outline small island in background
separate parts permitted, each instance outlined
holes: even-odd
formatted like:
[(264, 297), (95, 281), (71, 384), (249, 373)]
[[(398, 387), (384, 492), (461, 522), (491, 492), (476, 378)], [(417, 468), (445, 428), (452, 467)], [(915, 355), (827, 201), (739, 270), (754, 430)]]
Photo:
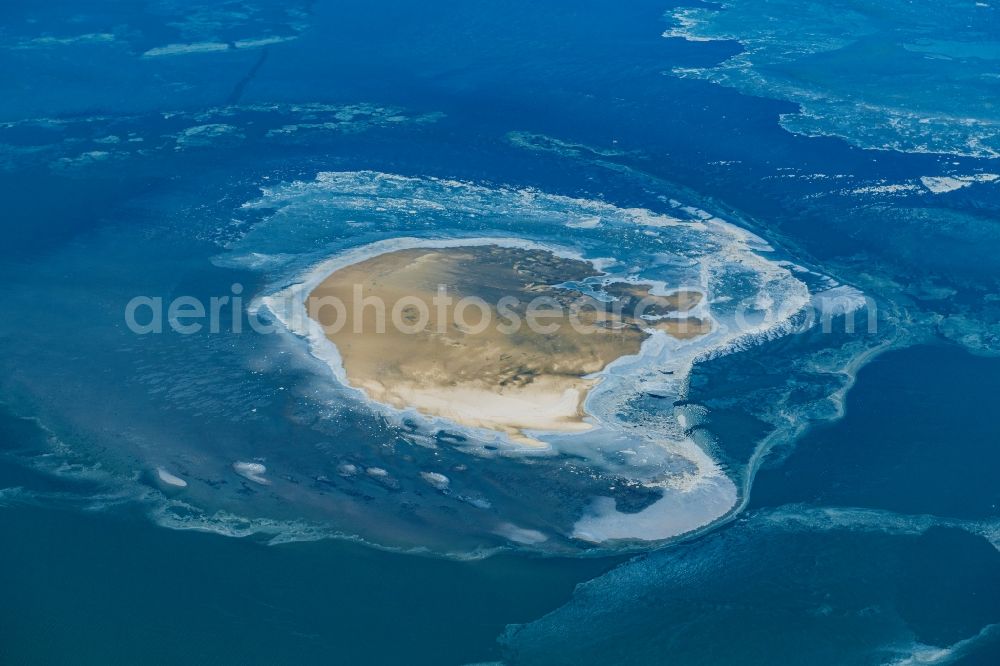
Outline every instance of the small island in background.
[(338, 348), (348, 382), (376, 402), (450, 420), (458, 424), (500, 431), (522, 444), (541, 445), (527, 431), (570, 432), (589, 430), (583, 405), (587, 392), (600, 380), (591, 377), (622, 356), (637, 354), (644, 340), (658, 330), (682, 340), (710, 332), (712, 320), (689, 313), (701, 302), (702, 294), (694, 289), (655, 295), (651, 284), (608, 278), (588, 261), (559, 256), (547, 250), (489, 246), (406, 249), (378, 255), (334, 271), (307, 296), (308, 314), (322, 325), (328, 339)]

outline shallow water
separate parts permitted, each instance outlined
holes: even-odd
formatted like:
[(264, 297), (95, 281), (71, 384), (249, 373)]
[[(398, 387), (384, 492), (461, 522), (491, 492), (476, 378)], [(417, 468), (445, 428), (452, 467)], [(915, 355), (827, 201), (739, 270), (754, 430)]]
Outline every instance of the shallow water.
[[(187, 635), (220, 661), (273, 662), (288, 658), (419, 662), (601, 660), (770, 663), (805, 655), (811, 663), (991, 663), (996, 660), (996, 390), (1000, 344), (1000, 190), (990, 109), (993, 7), (912, 4), (886, 12), (860, 2), (845, 8), (744, 3), (688, 14), (687, 36), (733, 37), (708, 43), (661, 36), (677, 27), (675, 7), (638, 3), (455, 5), (249, 2), (248, 9), (167, 1), (149, 7), (5, 4), (0, 49), (0, 167), (5, 210), (0, 247), (0, 400), (4, 405), (0, 514), (8, 539), (2, 648), (13, 661), (134, 661), (144, 644), (174, 662)], [(695, 283), (713, 294), (712, 316), (730, 325), (736, 304), (747, 298), (768, 332), (731, 340), (721, 333), (696, 350), (659, 349), (612, 370), (588, 407), (609, 426), (595, 438), (552, 438), (545, 457), (510, 455), (505, 442), (379, 410), (335, 383), (336, 360), (299, 335), (232, 331), (265, 297), (372, 243), (461, 242), (484, 237), (563, 248), (643, 279)], [(125, 326), (124, 307), (136, 295), (240, 299), (221, 313), (220, 333), (136, 335)], [(541, 533), (533, 548), (566, 556), (658, 550), (599, 578), (611, 561), (497, 553)], [(835, 317), (803, 327), (797, 307), (825, 292)], [(105, 613), (135, 622), (135, 643), (96, 624)], [(446, 556), (450, 561), (369, 550), (359, 542)], [(701, 533), (664, 548), (633, 537), (669, 538), (692, 528)], [(579, 539), (581, 530), (633, 539), (596, 545)], [(207, 593), (216, 615), (199, 615), (188, 599)], [(389, 636), (399, 639), (398, 655), (366, 652)], [(782, 18), (777, 34), (759, 29), (768, 11)], [(182, 489), (158, 481), (159, 468), (188, 484)], [(192, 591), (186, 580), (218, 582)]]
[(987, 2), (936, 3), (932, 2), (761, 2), (752, 0), (674, 9), (665, 37), (696, 41), (739, 40), (744, 51), (719, 64), (705, 69), (675, 68), (676, 75), (702, 77), (749, 93), (784, 99), (800, 105), (800, 110), (781, 116), (783, 128), (809, 136), (838, 136), (864, 148), (990, 157), (1000, 156), (996, 137), (1000, 118), (989, 100), (996, 97), (999, 83), (991, 74), (1000, 58), (1000, 42), (996, 41), (998, 18), (996, 8)]

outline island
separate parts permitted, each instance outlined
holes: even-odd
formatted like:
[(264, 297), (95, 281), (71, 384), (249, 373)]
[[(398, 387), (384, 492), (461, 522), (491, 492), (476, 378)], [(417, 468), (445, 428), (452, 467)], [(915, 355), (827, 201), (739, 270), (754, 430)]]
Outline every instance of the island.
[(530, 432), (580, 432), (594, 427), (585, 420), (584, 398), (600, 379), (593, 376), (620, 357), (639, 353), (643, 341), (658, 330), (681, 340), (709, 333), (712, 320), (688, 314), (703, 299), (700, 290), (680, 290), (654, 296), (652, 284), (607, 277), (589, 261), (561, 256), (548, 250), (486, 245), (481, 246), (405, 249), (380, 254), (333, 271), (307, 296), (307, 311), (338, 350), (348, 383), (378, 403), (446, 419), (461, 425), (498, 431), (525, 445), (541, 444)]

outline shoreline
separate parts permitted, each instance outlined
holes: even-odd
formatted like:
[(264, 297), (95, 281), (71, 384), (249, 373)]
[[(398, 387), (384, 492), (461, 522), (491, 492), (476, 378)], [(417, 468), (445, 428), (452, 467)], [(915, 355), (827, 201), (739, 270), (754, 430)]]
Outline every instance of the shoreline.
[[(377, 241), (345, 249), (313, 265), (271, 292), (254, 298), (247, 308), (254, 315), (264, 308), (282, 324), (281, 330), (308, 343), (310, 354), (325, 365), (339, 385), (357, 400), (394, 419), (417, 418), (428, 427), (460, 432), (482, 441), (501, 446), (506, 454), (526, 454), (551, 453), (555, 448), (551, 441), (542, 441), (532, 435), (561, 434), (558, 430), (527, 430), (525, 440), (521, 441), (495, 429), (463, 424), (447, 418), (423, 413), (411, 407), (398, 407), (372, 399), (363, 388), (353, 384), (348, 379), (340, 351), (327, 337), (319, 323), (308, 316), (306, 302), (313, 290), (335, 272), (373, 258), (402, 250), (490, 246), (547, 252), (557, 257), (589, 263), (597, 273), (604, 273), (618, 261), (607, 257), (588, 258), (574, 248), (509, 236), (494, 236), (431, 238), (404, 236)], [(675, 351), (693, 341), (672, 339), (661, 331), (655, 331), (644, 341), (636, 354), (617, 358), (599, 371), (589, 374), (584, 379), (594, 381), (580, 403), (583, 419), (594, 427), (586, 430), (615, 429), (613, 416), (603, 414), (592, 405), (593, 399), (613, 379), (621, 377), (621, 367), (654, 360), (662, 354), (667, 340), (674, 340), (668, 347)], [(668, 290), (657, 280), (641, 280), (641, 284), (649, 284), (654, 295), (668, 295), (674, 291), (700, 292), (701, 301), (690, 313), (697, 315), (708, 315), (708, 295), (705, 285), (686, 286), (678, 290)], [(711, 333), (695, 340), (714, 337), (715, 328)], [(692, 360), (699, 354), (690, 354)]]
[[(619, 413), (628, 397), (651, 392), (683, 398), (693, 364), (788, 333), (793, 315), (810, 304), (811, 292), (786, 265), (760, 255), (774, 250), (750, 232), (721, 220), (706, 221), (710, 232), (722, 234), (744, 253), (752, 269), (772, 279), (791, 278), (791, 288), (772, 318), (737, 328), (710, 313), (709, 275), (702, 271), (698, 284), (684, 288), (702, 293), (702, 300), (691, 312), (712, 317), (712, 332), (694, 339), (678, 340), (659, 330), (647, 338), (635, 355), (620, 357), (586, 379), (596, 380), (581, 404), (591, 431), (571, 433), (527, 431), (543, 445), (529, 445), (495, 430), (461, 424), (446, 418), (377, 402), (348, 380), (338, 348), (325, 337), (321, 326), (305, 315), (306, 299), (313, 289), (337, 269), (397, 250), (423, 248), (447, 248), (488, 245), (543, 250), (558, 256), (586, 261), (602, 274), (625, 265), (620, 259), (584, 258), (577, 249), (509, 236), (426, 238), (411, 236), (391, 238), (345, 249), (279, 281), (249, 304), (253, 312), (264, 306), (285, 326), (279, 328), (297, 346), (305, 342), (311, 356), (324, 364), (348, 396), (399, 424), (416, 422), (427, 438), (437, 429), (468, 437), (455, 445), (472, 454), (489, 458), (497, 456), (578, 455), (584, 450), (599, 456), (606, 450), (645, 451), (669, 470), (674, 469), (670, 460), (685, 461), (694, 467), (680, 474), (670, 471), (652, 473), (609, 461), (595, 463), (604, 471), (660, 491), (663, 496), (638, 513), (621, 512), (612, 504), (593, 503), (573, 527), (579, 537), (595, 539), (590, 545), (622, 541), (662, 541), (697, 533), (738, 510), (740, 490), (713, 458), (693, 439), (685, 422), (685, 410), (641, 433), (634, 431)], [(696, 496), (714, 498), (707, 513), (700, 511), (687, 522), (664, 521), (664, 512), (681, 510)], [(643, 284), (657, 285), (656, 280), (642, 280)]]
[[(496, 243), (460, 244), (442, 248), (427, 247), (390, 250), (332, 270), (308, 290), (304, 287), (307, 315), (337, 351), (344, 378), (374, 402), (449, 420), (460, 425), (504, 433), (517, 443), (544, 449), (545, 443), (527, 433), (578, 433), (595, 429), (584, 406), (589, 391), (599, 383), (602, 371), (620, 358), (638, 356), (644, 342), (658, 330), (680, 338), (699, 337), (711, 330), (709, 322), (690, 313), (705, 299), (701, 291), (678, 289), (661, 296), (650, 294), (656, 285), (613, 277), (589, 261), (554, 253), (548, 248), (503, 246)], [(532, 304), (543, 299), (570, 312), (571, 327), (564, 325), (565, 310), (545, 310), (547, 326), (534, 322)], [(478, 299), (478, 321), (469, 325), (462, 302)], [(448, 289), (465, 296), (452, 308)], [(392, 327), (386, 327), (386, 303), (392, 304)], [(507, 323), (490, 328), (496, 317), (510, 317)], [(692, 332), (685, 329), (688, 322), (695, 322)], [(519, 325), (527, 318), (529, 331)], [(648, 308), (655, 316), (640, 315)], [(516, 320), (517, 328), (503, 329)]]

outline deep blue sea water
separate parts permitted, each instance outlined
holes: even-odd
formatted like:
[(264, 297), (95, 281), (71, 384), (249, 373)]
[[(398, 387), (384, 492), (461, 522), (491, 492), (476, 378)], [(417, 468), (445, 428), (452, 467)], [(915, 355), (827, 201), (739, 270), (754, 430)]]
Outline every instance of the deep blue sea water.
[[(915, 347), (885, 354), (864, 368), (849, 395), (845, 418), (805, 435), (781, 462), (765, 466), (757, 476), (747, 513), (734, 523), (698, 539), (639, 558), (581, 586), (570, 603), (533, 623), (511, 628), (503, 641), (514, 663), (577, 663), (629, 659), (639, 663), (658, 663), (668, 653), (682, 663), (711, 664), (826, 663), (994, 663), (1000, 654), (1000, 637), (995, 622), (1000, 596), (995, 520), (998, 503), (993, 452), (983, 445), (993, 433), (954, 423), (985, 423), (981, 411), (995, 408), (997, 364), (960, 351), (933, 347)], [(553, 643), (554, 635), (567, 637), (565, 642)], [(949, 647), (939, 654), (929, 646)], [(942, 414), (952, 426), (944, 428)]]
[[(1000, 662), (1000, 425), (1000, 172), (996, 97), (997, 17), (993, 2), (838, 2), (616, 3), (188, 2), (5, 3), (0, 10), (0, 193), (3, 197), (0, 318), (0, 663), (318, 662), (357, 663), (991, 664)], [(403, 237), (434, 243), (498, 237), (612, 260), (619, 275), (704, 286), (720, 329), (700, 348), (679, 348), (608, 380), (590, 406), (609, 425), (594, 437), (551, 439), (551, 456), (523, 458), (459, 428), (393, 416), (358, 399), (335, 381), (328, 356), (302, 336), (232, 330), (251, 310), (278, 319), (262, 300), (304, 279), (321, 261)], [(124, 307), (134, 296), (236, 296), (243, 305), (223, 312), (221, 333), (137, 335), (125, 326)], [(237, 460), (266, 465), (266, 486), (236, 472)], [(831, 301), (838, 304), (827, 329), (802, 314)], [(737, 305), (748, 305), (752, 331), (735, 337)], [(159, 481), (160, 468), (188, 483), (182, 490)], [(426, 483), (426, 472), (447, 474), (445, 492)], [(342, 473), (346, 464), (387, 475)]]

